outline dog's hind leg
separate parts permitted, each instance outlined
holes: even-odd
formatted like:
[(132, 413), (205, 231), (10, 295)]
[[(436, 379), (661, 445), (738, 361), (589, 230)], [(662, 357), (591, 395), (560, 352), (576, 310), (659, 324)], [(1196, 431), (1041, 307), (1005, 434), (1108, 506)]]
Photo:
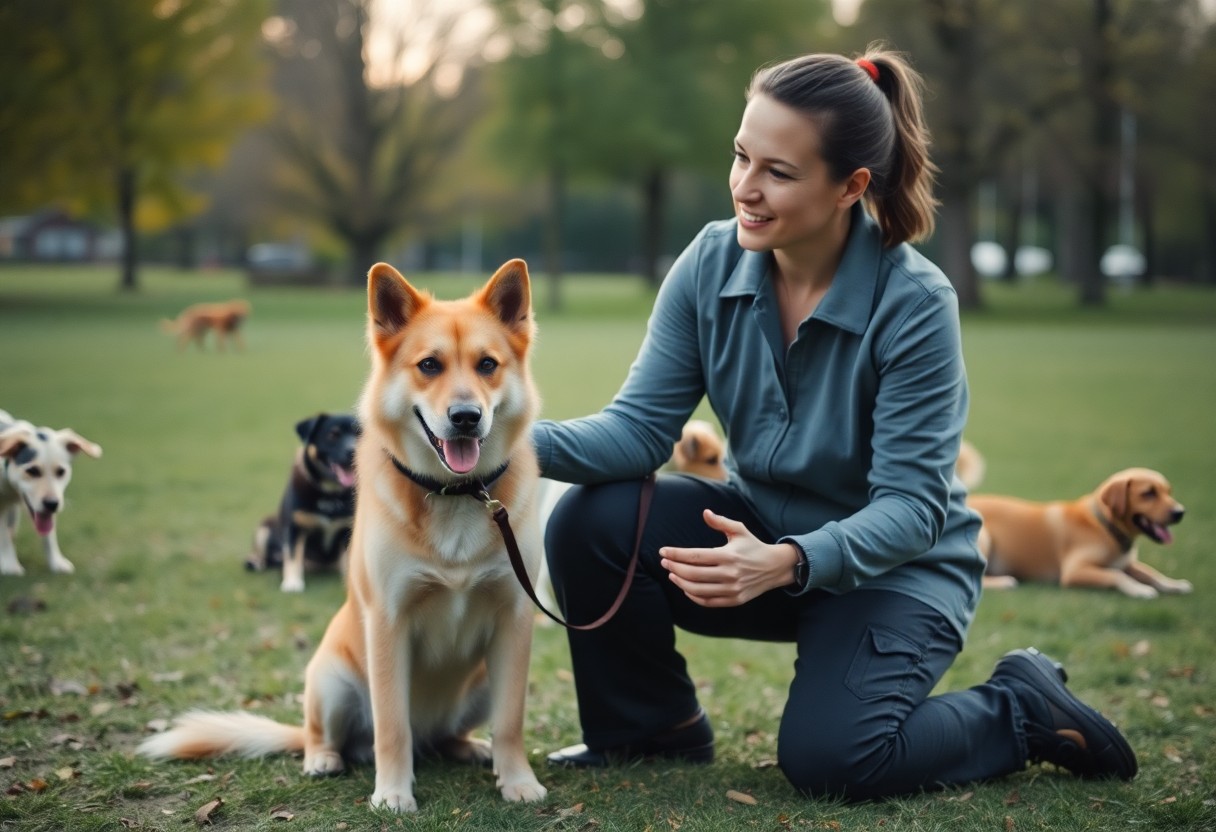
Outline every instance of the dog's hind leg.
[(24, 570), (17, 558), (14, 541), (16, 527), (20, 516), (19, 506), (15, 504), (0, 512), (0, 574), (18, 576), (24, 574)]
[(311, 776), (322, 776), (340, 773), (345, 769), (344, 752), (356, 760), (370, 758), (371, 731), (370, 703), (366, 687), (348, 664), (332, 650), (319, 649), (308, 665), (304, 704), (305, 730), (304, 773)]

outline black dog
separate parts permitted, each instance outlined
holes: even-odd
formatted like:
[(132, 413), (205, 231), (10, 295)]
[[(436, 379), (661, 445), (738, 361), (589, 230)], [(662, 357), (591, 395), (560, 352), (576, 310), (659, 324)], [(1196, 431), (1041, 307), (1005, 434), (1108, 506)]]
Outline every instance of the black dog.
[(320, 414), (297, 423), (296, 430), (303, 444), (296, 452), (289, 480), (277, 515), (264, 519), (255, 534), (254, 552), (246, 562), (247, 569), (258, 570), (283, 565), (281, 589), (285, 592), (303, 592), (305, 564), (331, 568), (341, 559), (349, 544), (355, 504), (355, 477), (353, 468), (359, 427), (354, 416)]

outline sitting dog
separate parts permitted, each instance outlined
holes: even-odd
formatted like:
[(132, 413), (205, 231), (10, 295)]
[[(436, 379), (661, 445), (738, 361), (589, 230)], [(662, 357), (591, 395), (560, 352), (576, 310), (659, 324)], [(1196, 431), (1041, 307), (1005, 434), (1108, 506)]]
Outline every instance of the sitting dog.
[(227, 340), (231, 339), (239, 350), (245, 347), (239, 328), (251, 313), (251, 306), (246, 300), (237, 299), (224, 302), (195, 304), (186, 308), (173, 320), (163, 319), (160, 324), (162, 331), (177, 335), (177, 345), (179, 352), (192, 340), (201, 351), (207, 332), (213, 332), (217, 349), (223, 352)]
[(53, 430), (46, 427), (36, 427), (27, 421), (15, 419), (8, 413), (0, 409), (0, 458), (3, 466), (0, 487), (0, 574), (23, 575), (24, 570), (17, 558), (14, 535), (22, 504), (26, 506), (38, 535), (42, 536), (49, 569), (56, 573), (72, 573), (75, 566), (60, 552), (54, 519), (64, 506), (64, 493), (71, 479), (73, 457), (81, 452), (95, 458), (101, 457), (102, 448), (69, 429)]
[(725, 444), (711, 424), (702, 420), (694, 419), (688, 421), (682, 430), (681, 439), (674, 445), (670, 465), (674, 470), (716, 480), (727, 480), (727, 472), (723, 461), (725, 453)]
[(984, 585), (988, 588), (1011, 588), (1021, 580), (1053, 582), (1066, 587), (1114, 588), (1134, 598), (1154, 598), (1160, 593), (1188, 593), (1193, 589), (1189, 581), (1170, 578), (1139, 560), (1135, 540), (1142, 534), (1160, 544), (1169, 544), (1173, 537), (1168, 527), (1182, 520), (1185, 508), (1172, 497), (1171, 486), (1162, 474), (1145, 468), (1130, 468), (1110, 476), (1093, 492), (1075, 500), (1039, 503), (1006, 496), (972, 495), (967, 501), (984, 519), (978, 544), (987, 561)]
[(352, 415), (331, 415), (322, 413), (299, 422), (295, 429), (303, 445), (295, 453), (289, 478), (277, 515), (265, 518), (255, 533), (254, 551), (246, 562), (246, 568), (258, 571), (270, 567), (282, 566), (281, 591), (300, 592), (305, 588), (305, 567), (334, 567), (346, 552), (350, 539), (355, 503), (354, 459), (359, 430), (357, 420)]
[[(502, 796), (509, 801), (539, 801), (547, 794), (529, 766), (522, 733), (534, 611), (509, 562), (507, 531), (493, 519), (505, 507), (526, 571), (535, 576), (541, 551), (536, 505), (538, 467), (529, 429), (540, 406), (527, 361), (534, 333), (528, 272), (522, 260), (505, 263), (481, 290), (462, 300), (440, 301), (415, 289), (393, 267), (379, 263), (370, 270), (368, 332), (372, 366), (360, 403), (356, 472), (358, 495), (347, 573), (347, 600), (334, 616), (306, 671), (303, 727), (283, 725), (255, 714), (196, 711), (179, 719), (169, 732), (146, 739), (138, 751), (150, 757), (202, 758), (224, 753), (258, 756), (279, 751), (302, 751), (305, 774), (326, 776), (343, 770), (347, 760), (375, 759), (375, 788), (370, 807), (415, 812), (415, 754), (438, 754), (458, 761), (492, 764)], [(492, 743), (471, 736), (489, 715)]]

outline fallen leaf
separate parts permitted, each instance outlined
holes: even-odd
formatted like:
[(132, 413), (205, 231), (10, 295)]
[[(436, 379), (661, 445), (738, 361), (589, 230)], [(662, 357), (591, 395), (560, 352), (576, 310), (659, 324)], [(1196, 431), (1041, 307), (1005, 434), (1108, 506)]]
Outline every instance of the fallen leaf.
[(222, 798), (216, 798), (201, 806), (195, 813), (195, 821), (200, 825), (211, 825), (211, 817), (223, 804)]
[(4, 768), (6, 769), (13, 768), (17, 759), (15, 756), (8, 756), (0, 759), (0, 768)]
[(130, 829), (139, 828), (140, 824), (138, 820), (123, 817), (119, 819), (120, 824), (125, 828)]
[(559, 681), (566, 683), (573, 682), (573, 673), (569, 670), (564, 668), (560, 668), (555, 671), (555, 678)]
[(1014, 790), (1007, 795), (1004, 799), (1004, 805), (1009, 806), (1020, 804), (1020, 791)]
[(754, 769), (761, 770), (775, 767), (779, 764), (775, 759), (767, 758), (757, 761), (753, 766)]
[(578, 803), (573, 806), (559, 810), (558, 817), (563, 819), (573, 815), (582, 813), (584, 809), (584, 803)]
[(1192, 709), (1196, 716), (1204, 717), (1216, 714), (1216, 709), (1210, 706), (1202, 705), (1197, 705)]
[(79, 776), (80, 772), (70, 767), (64, 767), (56, 770), (56, 775), (61, 781), (65, 781), (73, 779), (78, 776)]
[(1160, 708), (1165, 708), (1169, 707), (1170, 703), (1169, 697), (1163, 694), (1157, 694), (1150, 699), (1151, 704)]
[(105, 714), (112, 709), (113, 704), (109, 702), (97, 702), (90, 707), (90, 712), (92, 716), (100, 716)]
[(280, 807), (271, 811), (270, 819), (275, 820), (290, 821), (294, 819), (294, 813), (285, 807)]
[(88, 695), (88, 690), (85, 685), (77, 681), (71, 680), (52, 680), (50, 684), (51, 693), (55, 696), (61, 696), (67, 694)]
[(4, 793), (9, 796), (17, 796), (22, 794), (27, 790), (24, 784), (19, 782), (11, 784)]
[(49, 787), (48, 783), (40, 778), (35, 778), (28, 783), (28, 788), (36, 793), (40, 793), (44, 791)]
[(1171, 795), (1159, 801), (1159, 804), (1171, 804), (1177, 801), (1177, 796)]
[(1007, 832), (1011, 832), (1015, 829), (1015, 825), (1014, 821), (1012, 817), (1008, 815), (1004, 817), (1004, 828)]
[(169, 672), (163, 672), (153, 673), (151, 676), (152, 681), (164, 683), (165, 682), (178, 682), (184, 679), (184, 671), (171, 671)]
[(754, 796), (733, 789), (726, 792), (726, 797), (735, 802), (747, 805), (756, 805), (758, 801)]
[(1173, 746), (1166, 746), (1163, 750), (1163, 754), (1168, 761), (1175, 763), (1182, 763), (1183, 759), (1179, 750)]
[(1140, 640), (1131, 647), (1131, 655), (1138, 657), (1143, 657), (1148, 655), (1151, 651), (1151, 643), (1147, 640)]

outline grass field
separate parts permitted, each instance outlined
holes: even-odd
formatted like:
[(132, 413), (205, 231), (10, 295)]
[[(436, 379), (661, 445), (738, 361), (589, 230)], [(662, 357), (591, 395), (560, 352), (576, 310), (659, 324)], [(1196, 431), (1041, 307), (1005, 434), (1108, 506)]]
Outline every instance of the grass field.
[[(1067, 663), (1073, 689), (1123, 726), (1141, 761), (1141, 775), (1131, 784), (1083, 782), (1045, 767), (974, 787), (862, 806), (803, 800), (774, 768), (775, 734), (794, 655), (788, 646), (681, 638), (718, 736), (719, 760), (710, 768), (644, 765), (594, 773), (549, 770), (542, 753), (579, 738), (565, 638), (556, 626), (538, 626), (530, 682), (527, 742), (550, 798), (537, 806), (501, 802), (489, 772), (435, 763), (419, 769), (419, 815), (403, 818), (370, 812), (371, 768), (320, 782), (302, 778), (298, 759), (153, 765), (131, 754), (149, 724), (193, 706), (249, 709), (297, 722), (303, 667), (342, 595), (340, 578), (313, 577), (304, 595), (283, 595), (274, 574), (247, 574), (240, 568), (257, 521), (276, 507), (296, 441), (293, 424), (314, 411), (350, 409), (366, 374), (362, 292), (247, 289), (235, 273), (191, 275), (148, 269), (138, 294), (118, 296), (112, 271), (0, 269), (0, 408), (39, 424), (73, 428), (104, 447), (102, 460), (79, 459), (59, 528), (64, 553), (77, 564), (75, 576), (50, 575), (27, 519), (16, 541), (27, 575), (0, 581), (0, 830), (195, 829), (197, 809), (220, 798), (208, 821), (216, 829), (718, 830), (1191, 830), (1216, 829), (1216, 619), (1209, 605), (1216, 590), (1216, 560), (1207, 541), (1216, 538), (1216, 292), (1174, 287), (1114, 294), (1106, 311), (1076, 309), (1070, 291), (1056, 286), (988, 287), (989, 309), (965, 316), (963, 332), (973, 397), (968, 435), (988, 458), (986, 490), (1040, 499), (1080, 496), (1118, 468), (1141, 464), (1167, 472), (1188, 512), (1172, 546), (1141, 545), (1144, 559), (1195, 584), (1194, 595), (1139, 602), (1116, 594), (1034, 587), (984, 596), (966, 648), (941, 685), (948, 690), (982, 681), (1003, 651), (1032, 643)], [(650, 297), (633, 278), (570, 280), (565, 313), (542, 312), (534, 366), (549, 418), (594, 411), (613, 395), (640, 341)], [(243, 355), (177, 351), (156, 323), (192, 301), (246, 295), (255, 305)], [(417, 281), (445, 297), (463, 294), (478, 280), (435, 276)], [(752, 796), (754, 804), (728, 799), (731, 790)]]

